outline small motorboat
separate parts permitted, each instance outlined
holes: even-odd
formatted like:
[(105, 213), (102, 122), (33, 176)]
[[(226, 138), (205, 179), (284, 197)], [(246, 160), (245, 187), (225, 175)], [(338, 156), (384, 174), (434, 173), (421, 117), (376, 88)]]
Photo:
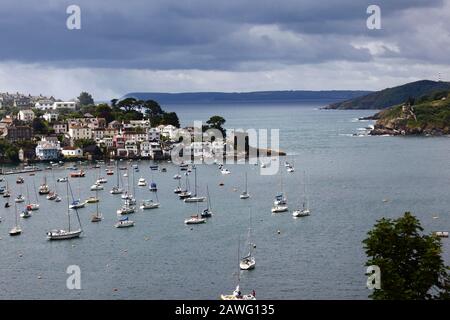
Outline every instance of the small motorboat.
[(19, 226), (17, 226), (13, 227), (9, 232), (9, 235), (12, 236), (16, 236), (21, 234), (22, 230)]
[(246, 191), (242, 192), (240, 195), (240, 199), (246, 199), (250, 198), (250, 196), (248, 192)]
[(184, 190), (180, 187), (178, 187), (174, 189), (174, 193), (177, 194), (179, 194), (183, 192), (186, 192), (186, 190)]
[(225, 168), (221, 170), (221, 172), (223, 175), (227, 175), (232, 173), (227, 169)]
[(274, 205), (271, 210), (272, 213), (280, 213), (288, 211), (288, 206), (286, 205)]
[(201, 224), (206, 222), (206, 219), (204, 218), (199, 217), (199, 215), (192, 215), (190, 218), (185, 220), (184, 223), (188, 225), (193, 224)]
[(181, 175), (179, 174), (175, 174), (177, 175), (174, 175), (173, 179), (178, 180), (182, 179), (181, 178)]
[(188, 191), (183, 191), (178, 194), (179, 198), (183, 200), (184, 199), (191, 197), (192, 193)]
[(243, 270), (250, 270), (254, 269), (256, 264), (255, 259), (253, 256), (249, 256), (242, 258), (240, 262), (240, 269)]
[(54, 201), (57, 202), (61, 202), (62, 198), (59, 196), (58, 195)]
[(152, 165), (151, 164), (150, 169), (154, 171), (158, 170), (158, 165)]
[(16, 179), (16, 183), (19, 184), (23, 184), (24, 182), (24, 178), (23, 177), (19, 177)]
[(25, 201), (25, 197), (23, 195), (19, 194), (15, 199), (14, 201), (17, 203), (21, 203)]
[(26, 208), (29, 211), (35, 211), (39, 210), (39, 206), (40, 207), (38, 203), (31, 203), (27, 205)]
[(162, 169), (161, 167), (161, 172), (167, 172), (167, 170), (164, 166)]
[(90, 196), (86, 201), (86, 203), (96, 203), (100, 201), (99, 198), (98, 198), (94, 196)]
[(7, 201), (4, 206), (4, 208), (9, 208), (10, 206), (10, 205)]
[(64, 178), (59, 178), (58, 177), (57, 182), (64, 183), (62, 182), (67, 182), (68, 180), (68, 178), (66, 177), (62, 177)]
[(114, 175), (114, 171), (110, 169), (107, 169), (106, 174), (110, 176), (110, 175)]
[(212, 217), (212, 213), (210, 209), (209, 208), (205, 208), (201, 213), (201, 217), (204, 218), (208, 218)]
[(96, 184), (103, 184), (107, 183), (107, 179), (103, 177), (101, 177), (96, 180)]
[(111, 189), (110, 193), (113, 194), (121, 194), (125, 191), (123, 189), (117, 186), (115, 186)]
[(449, 236), (449, 232), (445, 231), (437, 231), (433, 234), (435, 234), (435, 236), (444, 238), (448, 238)]
[(140, 178), (138, 181), (138, 186), (147, 186), (147, 183), (145, 179), (144, 178)]
[(152, 192), (156, 192), (157, 190), (157, 186), (155, 182), (152, 182), (150, 185), (149, 190)]
[(256, 300), (255, 294), (254, 290), (251, 294), (243, 295), (242, 295), (240, 290), (239, 283), (236, 288), (233, 293), (234, 294), (228, 295), (221, 295), (221, 300)]
[(32, 216), (31, 212), (27, 210), (23, 210), (21, 214), (20, 213), (20, 217), (26, 219), (26, 218), (30, 218)]
[(80, 178), (85, 177), (85, 172), (82, 170), (78, 170), (80, 171), (72, 172), (70, 175), (71, 178)]
[(102, 184), (94, 183), (96, 184), (93, 184), (90, 188), (91, 191), (103, 190), (104, 188)]
[(8, 191), (7, 191), (3, 193), (3, 198), (10, 198), (11, 196), (10, 192)]
[(117, 210), (117, 214), (120, 215), (124, 215), (131, 214), (135, 212), (135, 208), (134, 206), (126, 205), (126, 204), (121, 207), (121, 208)]
[(56, 199), (58, 195), (54, 192), (50, 192), (46, 197), (47, 200), (51, 200), (52, 201)]
[(77, 199), (79, 200), (74, 200), (69, 206), (70, 209), (77, 209), (85, 207), (85, 203), (87, 202), (81, 202), (81, 200)]
[(141, 205), (140, 208), (144, 210), (148, 209), (152, 209), (159, 208), (160, 204), (159, 202), (155, 202), (152, 200), (144, 200)]
[(298, 210), (293, 211), (292, 215), (294, 216), (292, 217), (302, 217), (309, 216), (310, 214), (310, 210), (306, 208), (302, 208), (304, 209)]
[(38, 194), (39, 193), (41, 195), (45, 195), (50, 193), (50, 189), (48, 185), (47, 184), (43, 184), (39, 186)]
[(114, 225), (116, 228), (120, 228), (133, 227), (134, 225), (134, 221), (128, 219), (128, 217), (124, 217), (126, 218), (121, 219)]

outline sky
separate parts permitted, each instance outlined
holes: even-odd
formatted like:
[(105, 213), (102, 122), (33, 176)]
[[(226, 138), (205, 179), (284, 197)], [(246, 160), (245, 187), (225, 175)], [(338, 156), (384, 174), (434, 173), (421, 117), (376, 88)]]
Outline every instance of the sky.
[[(129, 92), (176, 92), (215, 91), (236, 92), (270, 90), (376, 90), (422, 79), (450, 80), (450, 0), (339, 0), (132, 0), (69, 0), (0, 0), (0, 92), (17, 92), (50, 95), (63, 99), (75, 98), (82, 91), (89, 91), (96, 100), (108, 100), (120, 97)], [(366, 10), (373, 3), (381, 8), (381, 29), (368, 29), (366, 22), (370, 15)], [(66, 21), (72, 17), (66, 12), (69, 5), (77, 5), (80, 9), (81, 29), (69, 29)]]

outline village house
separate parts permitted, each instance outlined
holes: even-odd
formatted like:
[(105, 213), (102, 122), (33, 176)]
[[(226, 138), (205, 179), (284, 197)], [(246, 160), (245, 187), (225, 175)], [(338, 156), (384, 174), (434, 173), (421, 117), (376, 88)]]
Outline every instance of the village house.
[(59, 115), (58, 113), (51, 112), (47, 112), (41, 117), (48, 122), (54, 122), (58, 121)]
[(55, 133), (58, 134), (63, 134), (67, 133), (68, 129), (67, 123), (61, 122), (54, 122), (52, 125), (52, 127)]
[(83, 157), (83, 150), (77, 147), (73, 147), (67, 146), (69, 147), (65, 147), (62, 149), (62, 153), (65, 158), (78, 158)]
[(34, 106), (35, 106), (36, 109), (43, 110), (48, 110), (53, 109), (54, 100), (40, 100), (36, 102)]
[(26, 122), (32, 122), (35, 117), (35, 115), (33, 111), (29, 109), (23, 109), (25, 110), (20, 110), (18, 113), (18, 120)]
[(69, 125), (68, 133), (71, 139), (74, 140), (87, 139), (91, 139), (92, 137), (92, 132), (91, 128), (84, 126), (75, 125), (71, 125), (70, 127)]
[(48, 161), (49, 160), (55, 160), (59, 159), (61, 153), (61, 149), (59, 141), (56, 138), (56, 142), (54, 139), (44, 139), (40, 141), (39, 141), (35, 149), (35, 153), (37, 158), (40, 160)]
[(147, 132), (147, 139), (148, 141), (159, 142), (161, 137), (161, 131), (159, 129), (155, 128), (149, 128)]

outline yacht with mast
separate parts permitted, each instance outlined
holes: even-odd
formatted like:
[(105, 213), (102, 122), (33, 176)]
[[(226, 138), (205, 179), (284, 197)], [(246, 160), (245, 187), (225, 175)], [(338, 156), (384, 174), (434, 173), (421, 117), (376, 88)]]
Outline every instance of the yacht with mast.
[(22, 229), (20, 228), (18, 219), (17, 210), (17, 204), (15, 204), (15, 224), (13, 228), (9, 231), (9, 235), (12, 236), (17, 236), (21, 234), (22, 233)]
[(247, 171), (245, 174), (245, 189), (240, 195), (240, 199), (247, 199), (251, 196), (250, 195), (248, 192), (247, 177)]
[(294, 210), (292, 214), (294, 218), (309, 216), (310, 215), (310, 211), (308, 203), (307, 189), (306, 185), (307, 185), (306, 177), (306, 173), (304, 173), (304, 198), (301, 209)]
[[(61, 229), (55, 229), (48, 232), (47, 233), (47, 239), (50, 240), (66, 240), (80, 237), (81, 233), (82, 233), (81, 222), (79, 218), (78, 212), (76, 209), (74, 210), (76, 214), (79, 225), (78, 229), (73, 230), (71, 224), (71, 214), (69, 196), (69, 187), (70, 189), (71, 194), (72, 192), (72, 191), (70, 187), (69, 182), (67, 182), (66, 187), (67, 212), (68, 225), (68, 229), (67, 230)], [(73, 198), (73, 194), (72, 194), (72, 198)]]
[(207, 196), (206, 200), (207, 202), (207, 207), (202, 211), (201, 216), (203, 218), (208, 218), (212, 217), (213, 213), (211, 203), (209, 191), (208, 185), (206, 186)]
[(195, 202), (203, 202), (206, 198), (207, 197), (197, 195), (197, 168), (196, 166), (193, 168), (194, 172), (194, 194), (184, 199), (184, 202), (188, 203)]
[(94, 203), (96, 203), (96, 210), (95, 214), (93, 214), (91, 218), (91, 222), (100, 222), (102, 219), (102, 215), (99, 211), (99, 203), (98, 194), (98, 190), (96, 190), (96, 193), (95, 198), (98, 200)]
[(122, 194), (124, 192), (123, 188), (120, 187), (120, 182), (121, 178), (120, 176), (118, 163), (116, 160), (116, 168), (117, 180), (117, 184), (114, 186), (113, 187), (110, 192), (112, 194)]
[(250, 221), (248, 231), (247, 241), (248, 253), (242, 258), (241, 259), (239, 264), (241, 270), (251, 270), (255, 268), (256, 264), (255, 258), (253, 254), (254, 249), (256, 248), (255, 244), (251, 242), (251, 211), (250, 214)]

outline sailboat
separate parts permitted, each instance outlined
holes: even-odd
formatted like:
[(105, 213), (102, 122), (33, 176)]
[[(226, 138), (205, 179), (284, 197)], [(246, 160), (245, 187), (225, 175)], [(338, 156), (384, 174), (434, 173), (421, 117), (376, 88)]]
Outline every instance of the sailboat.
[[(70, 207), (69, 196), (69, 182), (67, 182), (66, 187), (67, 212), (68, 224), (68, 230), (61, 229), (57, 230), (57, 229), (47, 232), (47, 239), (50, 240), (64, 240), (76, 238), (80, 236), (82, 232), (81, 223), (78, 214), (78, 212), (75, 207), (75, 210), (80, 228), (79, 226), (79, 228), (75, 230), (71, 230), (71, 217), (70, 213), (71, 213)], [(72, 198), (73, 198), (73, 194), (72, 194)]]
[(310, 212), (308, 204), (308, 199), (306, 185), (307, 184), (306, 179), (306, 173), (304, 173), (304, 200), (302, 205), (302, 209), (298, 209), (293, 212), (293, 217), (300, 217), (309, 216), (310, 214)]
[(154, 192), (158, 191), (157, 190), (157, 185), (154, 181), (153, 176), (153, 172), (152, 175), (151, 182), (149, 187), (149, 191)]
[[(39, 202), (38, 204), (36, 200), (36, 203), (31, 203), (29, 193), (28, 184), (26, 187), (28, 203), (26, 207), (27, 211), (34, 211), (39, 209)], [(35, 194), (36, 199), (37, 201), (37, 197)], [(35, 189), (34, 190), (36, 193)]]
[(18, 221), (17, 210), (17, 206), (15, 203), (15, 226), (9, 231), (9, 235), (12, 236), (16, 236), (21, 234), (22, 230), (19, 225)]
[(27, 218), (30, 218), (32, 216), (31, 211), (30, 211), (26, 209), (25, 209), (21, 212), (20, 217), (25, 219)]
[[(188, 176), (186, 176), (185, 185), (185, 190), (178, 192), (178, 195), (180, 199), (184, 199), (189, 197), (193, 194), (189, 191), (189, 181)], [(181, 187), (180, 188), (181, 190)]]
[(8, 180), (6, 180), (6, 187), (3, 191), (3, 198), (10, 198), (11, 196), (9, 189)]
[(191, 215), (191, 217), (187, 219), (185, 219), (184, 223), (188, 225), (193, 224), (201, 224), (206, 222), (206, 219), (201, 217), (199, 214), (199, 205), (197, 202), (197, 214), (195, 215)]
[[(221, 300), (256, 300), (256, 295), (254, 290), (249, 294), (243, 295), (240, 289), (240, 263), (239, 264), (239, 268), (237, 274), (237, 285), (235, 289), (232, 294), (228, 295), (221, 295)], [(238, 243), (238, 260), (240, 261), (240, 240)]]
[(81, 201), (81, 188), (80, 181), (82, 180), (79, 180), (79, 185), (78, 189), (79, 193), (79, 198), (77, 199), (73, 198), (73, 193), (72, 196), (72, 202), (69, 207), (71, 209), (77, 209), (84, 208), (86, 203), (86, 201)]
[(143, 200), (142, 204), (141, 204), (140, 208), (144, 210), (148, 209), (152, 209), (159, 208), (160, 205), (156, 191), (154, 194), (155, 194), (156, 201), (155, 201), (152, 199), (147, 200)]
[(176, 194), (180, 194), (182, 192), (187, 190), (183, 190), (181, 186), (181, 177), (180, 175), (180, 179), (176, 179), (178, 180), (178, 186), (174, 189), (174, 193)]
[(197, 193), (197, 167), (194, 167), (194, 175), (195, 179), (194, 184), (194, 194), (184, 199), (184, 202), (188, 203), (195, 202), (203, 202), (206, 198), (207, 197), (198, 196)]
[[(53, 178), (55, 191), (53, 192), (48, 192), (50, 193), (46, 196), (47, 200), (51, 200), (52, 201), (57, 199), (58, 197), (57, 190), (56, 192), (57, 188), (55, 177), (53, 171), (52, 172), (52, 176)], [(34, 184), (34, 192), (36, 192), (36, 189)], [(33, 185), (34, 183), (34, 178), (33, 180)], [(37, 197), (36, 198), (37, 200)]]
[(44, 176), (44, 180), (43, 185), (42, 183), (39, 187), (39, 191), (38, 191), (40, 195), (44, 195), (49, 194), (50, 190), (48, 184), (47, 186), (46, 176)]
[(21, 203), (25, 201), (25, 197), (22, 194), (22, 186), (20, 189), (21, 193), (17, 195), (15, 199), (14, 198), (15, 203)]
[(96, 212), (91, 218), (91, 222), (100, 222), (102, 220), (102, 216), (100, 212), (99, 214), (99, 207), (98, 190), (96, 190), (96, 194), (95, 198), (97, 199), (96, 204)]
[(241, 259), (239, 264), (241, 270), (249, 270), (254, 269), (256, 265), (255, 258), (253, 255), (253, 249), (254, 251), (256, 245), (251, 242), (251, 212), (250, 215), (250, 224), (249, 224), (247, 241), (248, 249), (248, 254)]
[(210, 198), (208, 184), (206, 188), (207, 192), (207, 206), (203, 211), (201, 214), (202, 219), (203, 218), (207, 218), (212, 217), (213, 212), (212, 209)]
[(138, 181), (138, 186), (147, 186), (147, 182), (146, 182), (145, 178), (141, 177)]
[(120, 187), (120, 175), (119, 170), (118, 163), (116, 160), (117, 176), (117, 182), (116, 186), (113, 186), (112, 190), (109, 192), (112, 194), (121, 194), (125, 191)]
[(126, 217), (123, 217), (114, 225), (116, 228), (120, 228), (133, 227), (134, 225), (134, 221), (128, 219), (130, 218)]
[(250, 196), (248, 192), (247, 179), (247, 171), (245, 174), (245, 189), (240, 195), (240, 199), (248, 199)]
[(280, 192), (275, 198), (272, 209), (271, 208), (272, 213), (279, 213), (288, 211), (287, 199), (284, 194), (283, 191), (283, 181), (281, 171), (280, 172)]

